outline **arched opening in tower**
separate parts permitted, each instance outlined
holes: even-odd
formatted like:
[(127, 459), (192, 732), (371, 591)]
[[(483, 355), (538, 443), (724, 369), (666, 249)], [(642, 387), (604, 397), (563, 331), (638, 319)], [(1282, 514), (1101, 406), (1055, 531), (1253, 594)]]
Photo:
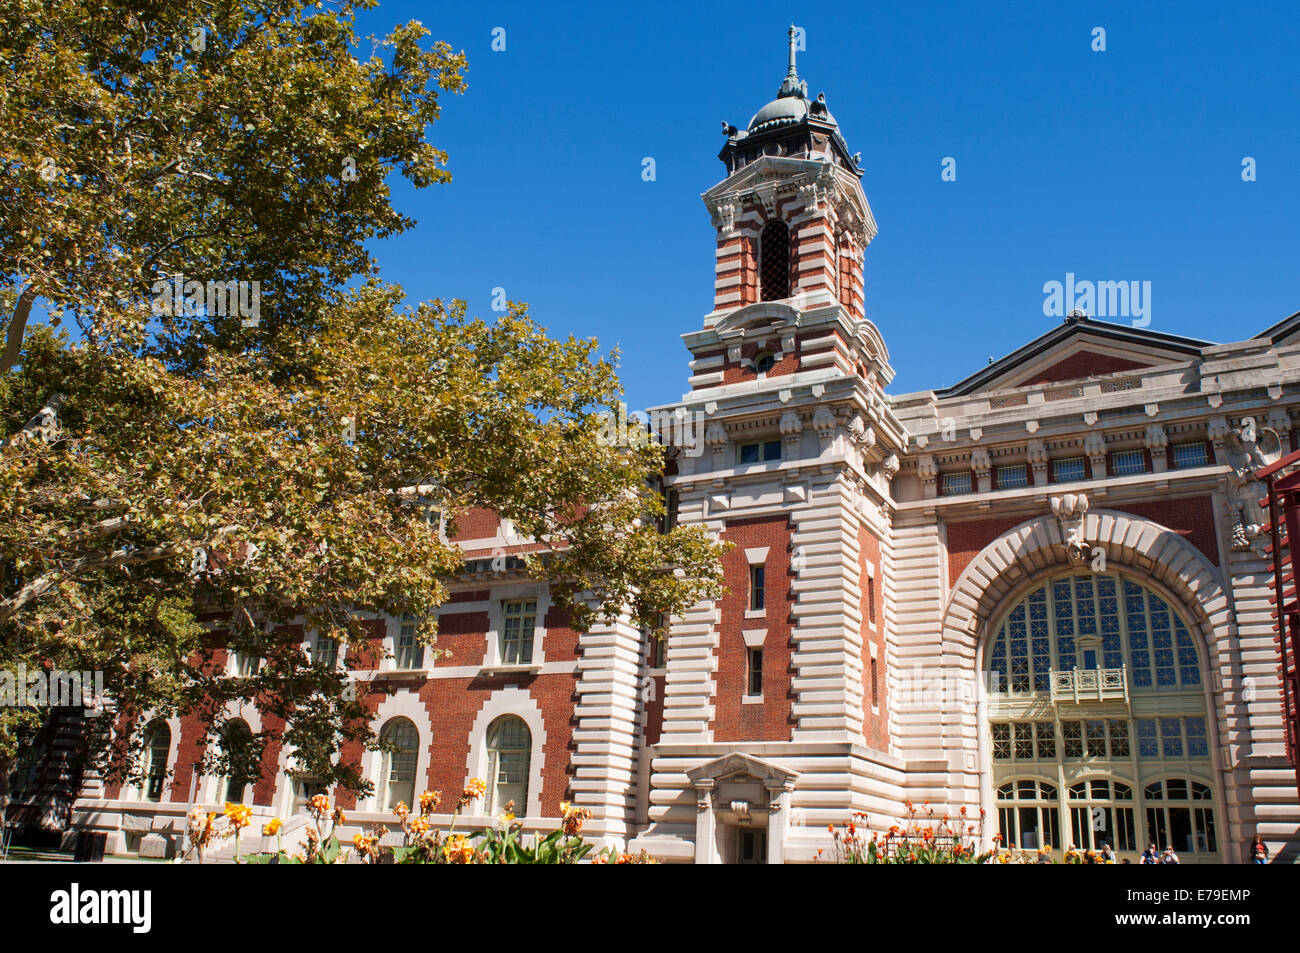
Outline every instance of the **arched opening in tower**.
[(789, 228), (785, 223), (779, 220), (771, 220), (762, 229), (760, 258), (761, 276), (761, 300), (777, 300), (789, 297), (790, 277)]

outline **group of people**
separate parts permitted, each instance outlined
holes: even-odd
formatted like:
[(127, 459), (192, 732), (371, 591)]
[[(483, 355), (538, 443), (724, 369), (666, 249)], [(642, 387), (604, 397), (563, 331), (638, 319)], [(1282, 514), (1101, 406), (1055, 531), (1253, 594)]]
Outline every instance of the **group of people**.
[(1167, 846), (1163, 853), (1158, 853), (1156, 842), (1151, 842), (1141, 856), (1140, 864), (1179, 864), (1180, 861), (1172, 846)]

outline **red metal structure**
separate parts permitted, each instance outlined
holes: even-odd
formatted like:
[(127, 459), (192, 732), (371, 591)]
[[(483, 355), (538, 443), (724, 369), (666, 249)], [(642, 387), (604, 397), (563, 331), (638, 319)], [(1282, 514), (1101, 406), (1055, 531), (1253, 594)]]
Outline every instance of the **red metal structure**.
[(1297, 787), (1300, 791), (1300, 669), (1297, 664), (1300, 653), (1300, 601), (1297, 597), (1296, 576), (1291, 540), (1300, 540), (1300, 451), (1295, 451), (1272, 464), (1255, 471), (1255, 476), (1267, 485), (1270, 543), (1269, 550), (1273, 564), (1273, 596), (1275, 628), (1282, 682), (1284, 724), (1288, 756), (1297, 772)]

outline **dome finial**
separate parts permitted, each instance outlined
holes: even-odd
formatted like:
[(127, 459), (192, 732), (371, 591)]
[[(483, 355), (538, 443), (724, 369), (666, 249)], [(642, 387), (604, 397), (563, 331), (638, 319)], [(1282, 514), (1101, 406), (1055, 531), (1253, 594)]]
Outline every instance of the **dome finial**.
[(792, 22), (789, 28), (788, 34), (789, 40), (789, 58), (787, 75), (778, 93), (778, 97), (796, 96), (807, 99), (807, 84), (798, 78), (796, 63), (796, 56), (798, 29)]

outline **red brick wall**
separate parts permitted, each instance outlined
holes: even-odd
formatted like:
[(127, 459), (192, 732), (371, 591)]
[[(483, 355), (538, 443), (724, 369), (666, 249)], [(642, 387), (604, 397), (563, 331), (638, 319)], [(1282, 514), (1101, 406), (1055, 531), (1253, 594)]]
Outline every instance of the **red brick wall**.
[(1150, 363), (1144, 363), (1114, 356), (1086, 351), (1081, 351), (1039, 372), (1030, 379), (1022, 382), (1021, 386), (1077, 379), (1151, 366)]
[[(888, 720), (886, 685), (886, 657), (883, 633), (880, 575), (880, 542), (866, 525), (859, 527), (859, 566), (861, 595), (860, 610), (862, 614), (861, 632), (862, 642), (863, 736), (868, 745), (879, 750), (887, 750), (889, 745), (887, 728)], [(870, 647), (873, 643), (876, 650), (876, 692), (879, 699), (879, 714), (872, 713), (873, 690)], [(874, 570), (874, 576), (869, 573), (868, 562)], [(873, 621), (876, 627), (874, 633), (871, 628)]]
[[(716, 741), (790, 741), (793, 722), (791, 712), (793, 667), (791, 663), (791, 610), (793, 603), (790, 566), (789, 519), (783, 516), (730, 522), (721, 537), (736, 546), (722, 558), (724, 578), (729, 590), (720, 600), (719, 646), (715, 650), (718, 666), (713, 699), (715, 714), (711, 727)], [(744, 703), (748, 659), (742, 631), (766, 628), (763, 663), (763, 703)], [(749, 604), (749, 568), (745, 548), (767, 547), (764, 618), (744, 618)]]

